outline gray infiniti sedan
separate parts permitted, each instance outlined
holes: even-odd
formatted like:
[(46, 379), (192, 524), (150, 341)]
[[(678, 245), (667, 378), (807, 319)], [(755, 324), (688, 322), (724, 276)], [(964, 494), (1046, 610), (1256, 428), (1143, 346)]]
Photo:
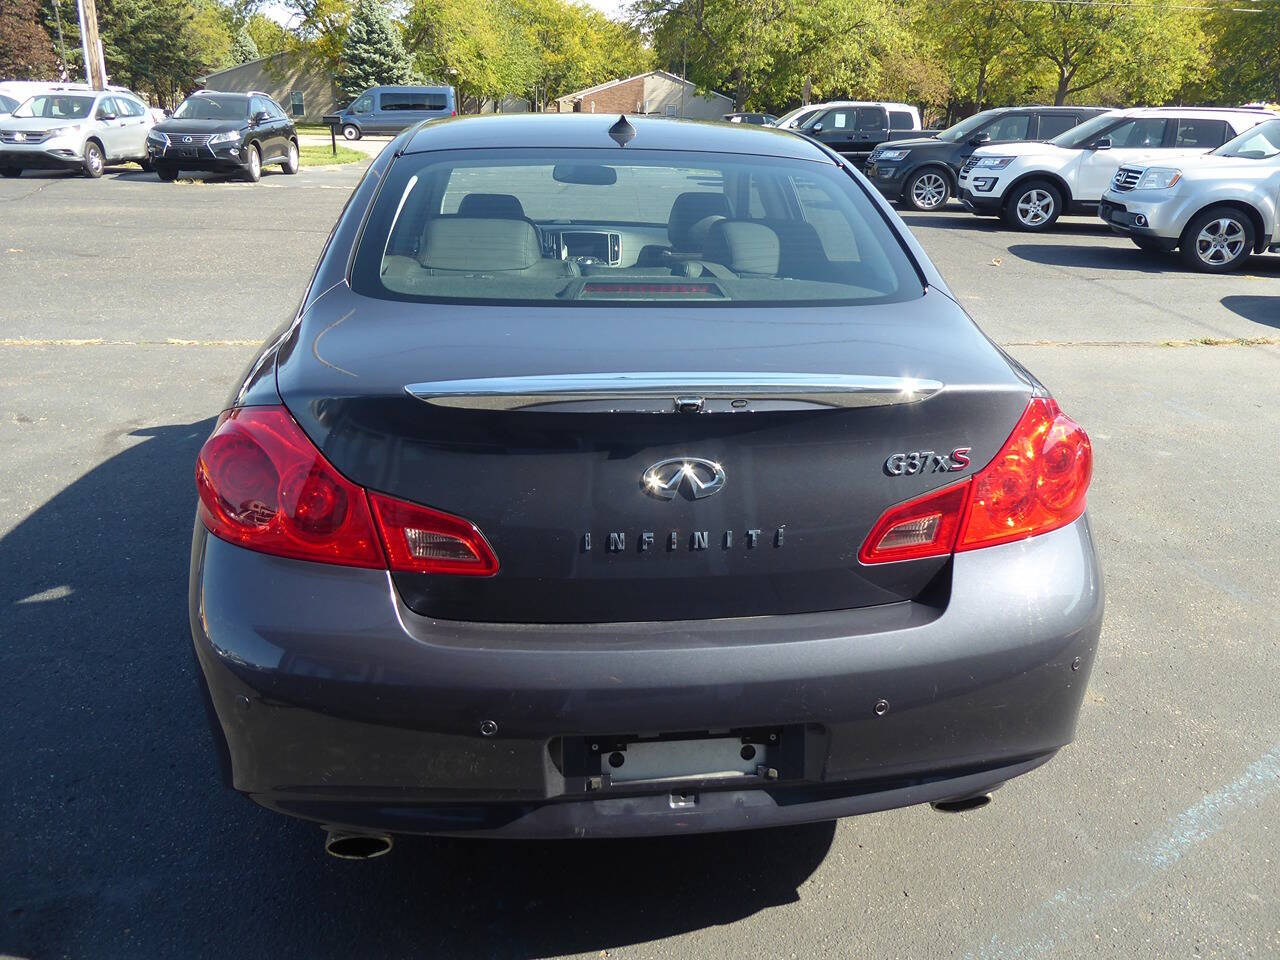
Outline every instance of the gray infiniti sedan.
[(995, 787), (1040, 766), (1071, 741), (1100, 633), (1104, 590), (1085, 505), (1092, 466), (1091, 442), (1036, 379), (979, 331), (897, 216), (852, 166), (816, 142), (774, 128), (576, 114), (500, 116), (439, 121), (403, 132), (371, 165), (334, 228), (297, 314), (252, 361), (199, 455), (189, 603), (194, 642), (226, 783), (268, 808), (322, 825), (331, 853), (360, 858), (385, 853), (397, 833), (569, 838), (693, 833), (826, 820), (926, 802), (948, 811), (981, 807)]

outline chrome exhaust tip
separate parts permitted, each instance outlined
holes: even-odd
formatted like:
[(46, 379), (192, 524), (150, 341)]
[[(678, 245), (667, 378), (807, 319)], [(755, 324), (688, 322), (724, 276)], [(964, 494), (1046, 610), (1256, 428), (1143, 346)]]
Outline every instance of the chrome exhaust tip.
[(992, 799), (992, 794), (988, 792), (969, 796), (931, 802), (931, 807), (937, 812), (956, 814), (979, 809), (991, 803)]
[(359, 833), (340, 831), (326, 831), (325, 851), (335, 858), (347, 860), (367, 860), (385, 855), (392, 849), (393, 841), (390, 835)]

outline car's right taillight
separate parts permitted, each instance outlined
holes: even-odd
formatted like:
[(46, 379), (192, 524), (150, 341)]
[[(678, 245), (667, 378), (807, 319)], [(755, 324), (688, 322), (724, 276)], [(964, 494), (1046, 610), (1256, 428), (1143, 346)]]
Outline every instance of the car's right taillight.
[(279, 406), (237, 408), (224, 413), (200, 452), (196, 467), (200, 518), (209, 531), (221, 539), (254, 551), (305, 560), (348, 566), (423, 573), (492, 576), (498, 571), (498, 559), (482, 533), (466, 519), (365, 489), (344, 477), (310, 440), (285, 407)]
[(1084, 430), (1062, 412), (1052, 398), (1032, 398), (998, 455), (973, 477), (890, 508), (877, 521), (858, 554), (862, 564), (874, 564), (942, 556), (1027, 538), (1073, 523), (1084, 511), (1092, 469), (1092, 447)]
[(1061, 412), (1053, 398), (1033, 398), (998, 455), (972, 478), (967, 514), (956, 544), (956, 551), (971, 550), (1041, 534), (1065, 526), (1083, 515), (1092, 471), (1091, 443), (1083, 428)]

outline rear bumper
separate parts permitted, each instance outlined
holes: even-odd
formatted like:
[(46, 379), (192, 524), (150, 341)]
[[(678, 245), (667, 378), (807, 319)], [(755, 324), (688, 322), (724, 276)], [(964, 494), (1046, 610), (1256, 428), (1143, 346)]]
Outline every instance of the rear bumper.
[[(385, 573), (329, 567), (255, 554), (213, 539), (198, 525), (193, 548), (191, 618), (195, 649), (214, 711), (214, 730), (232, 785), (270, 809), (333, 826), (372, 830), (531, 837), (648, 835), (734, 829), (819, 820), (976, 793), (1040, 765), (1071, 740), (1100, 632), (1104, 591), (1087, 521), (1026, 541), (963, 554), (954, 560), (949, 598), (940, 607), (906, 603), (849, 611), (726, 620), (601, 625), (492, 625), (434, 621), (415, 615), (401, 604)], [(694, 803), (674, 804), (671, 785), (587, 793), (566, 777), (556, 749), (561, 738), (722, 730), (775, 725), (803, 732), (806, 754), (802, 775), (783, 781), (693, 784)], [(492, 737), (479, 732), (487, 719), (498, 725)]]

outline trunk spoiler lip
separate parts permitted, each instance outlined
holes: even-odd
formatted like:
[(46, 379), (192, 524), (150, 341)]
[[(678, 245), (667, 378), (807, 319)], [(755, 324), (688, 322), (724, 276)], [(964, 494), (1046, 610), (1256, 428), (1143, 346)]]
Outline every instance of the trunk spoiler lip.
[(403, 388), (407, 394), (434, 406), (492, 411), (543, 410), (564, 404), (576, 404), (581, 412), (616, 412), (620, 410), (661, 413), (750, 412), (752, 402), (765, 402), (774, 410), (790, 406), (795, 409), (871, 407), (921, 402), (946, 387), (938, 380), (901, 376), (757, 372), (636, 372), (535, 375), (435, 381), (409, 384)]

